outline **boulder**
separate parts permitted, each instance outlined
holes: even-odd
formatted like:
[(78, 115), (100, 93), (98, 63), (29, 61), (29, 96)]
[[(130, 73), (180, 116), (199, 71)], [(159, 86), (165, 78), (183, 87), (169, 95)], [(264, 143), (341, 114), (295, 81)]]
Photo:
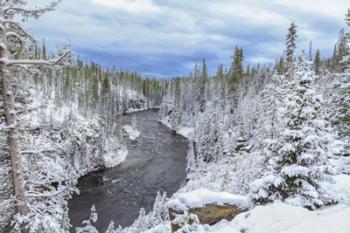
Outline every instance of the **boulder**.
[[(213, 225), (222, 220), (226, 220), (230, 221), (237, 215), (250, 209), (252, 205), (248, 197), (231, 194), (230, 193), (216, 192), (209, 191), (209, 190), (202, 189), (187, 193), (178, 194), (174, 197), (168, 202), (169, 216), (171, 223), (172, 232), (176, 232), (177, 230), (181, 228), (181, 225), (188, 224), (192, 224), (191, 220), (183, 220), (189, 222), (182, 222), (174, 221), (178, 215), (193, 214), (197, 216), (199, 223), (204, 224)], [(189, 219), (184, 217), (183, 219)]]
[[(213, 225), (221, 221), (222, 220), (226, 220), (230, 221), (237, 215), (243, 212), (247, 211), (247, 209), (240, 209), (239, 207), (226, 204), (222, 205), (222, 206), (214, 204), (209, 204), (201, 208), (197, 208), (189, 209), (187, 213), (194, 214), (197, 216), (200, 223), (203, 224)], [(178, 214), (183, 215), (184, 213), (185, 212), (175, 210), (171, 208), (169, 208), (169, 215), (171, 222), (175, 219)], [(179, 224), (172, 223), (171, 226), (172, 232), (176, 232), (180, 228)]]

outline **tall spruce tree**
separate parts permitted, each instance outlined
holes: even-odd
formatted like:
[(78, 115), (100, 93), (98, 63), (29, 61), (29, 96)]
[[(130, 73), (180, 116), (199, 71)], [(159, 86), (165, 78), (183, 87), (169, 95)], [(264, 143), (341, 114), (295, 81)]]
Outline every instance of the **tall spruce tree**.
[(224, 73), (224, 69), (222, 64), (218, 66), (216, 75), (217, 91), (217, 99), (219, 104), (220, 102), (220, 108), (222, 112), (224, 112), (226, 103), (225, 94), (226, 90)]
[(311, 64), (302, 60), (295, 66), (297, 67), (292, 80), (288, 83), (282, 105), (279, 111), (279, 115), (282, 119), (281, 124), (284, 130), (276, 140), (271, 149), (270, 170), (259, 180), (253, 183), (251, 191), (253, 200), (258, 204), (262, 204), (276, 200), (282, 200), (294, 205), (303, 206), (310, 209), (314, 209), (335, 202), (332, 196), (323, 188), (323, 182), (328, 181), (333, 170), (329, 167), (327, 144), (324, 140), (327, 130), (327, 125), (321, 116), (321, 99), (311, 87), (315, 77), (314, 73), (311, 68)]
[(208, 80), (208, 74), (207, 67), (205, 59), (203, 59), (202, 68), (201, 78), (199, 84), (199, 110), (202, 114), (205, 110), (206, 104), (206, 84)]
[(319, 75), (321, 70), (321, 66), (322, 64), (320, 51), (319, 48), (316, 52), (314, 60), (314, 70), (317, 75)]
[(244, 58), (243, 49), (236, 46), (233, 57), (233, 59), (230, 70), (229, 76), (227, 80), (227, 96), (229, 107), (229, 111), (232, 115), (233, 113), (235, 108), (237, 104), (237, 94), (239, 85), (241, 80), (242, 80), (244, 72), (243, 63)]
[(293, 71), (294, 57), (295, 50), (297, 46), (296, 44), (297, 34), (297, 26), (296, 26), (293, 21), (288, 29), (288, 33), (286, 37), (286, 67), (288, 75), (289, 76), (291, 75)]
[(282, 75), (285, 71), (285, 66), (284, 62), (285, 64), (283, 57), (281, 57), (278, 62), (277, 65), (276, 70), (278, 75)]

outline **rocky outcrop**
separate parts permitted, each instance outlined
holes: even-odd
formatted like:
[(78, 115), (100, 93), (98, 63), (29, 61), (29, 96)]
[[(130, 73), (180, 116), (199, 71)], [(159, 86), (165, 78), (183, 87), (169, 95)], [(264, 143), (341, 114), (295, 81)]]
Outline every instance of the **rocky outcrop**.
[[(212, 225), (224, 220), (231, 220), (240, 213), (248, 211), (252, 205), (250, 201), (247, 197), (221, 192), (213, 192), (205, 189), (201, 189), (192, 192), (179, 194), (175, 195), (168, 203), (169, 218), (171, 221), (172, 232), (175, 232), (183, 226), (187, 224), (191, 225), (197, 221), (198, 223)], [(193, 216), (195, 216), (195, 221), (193, 217)]]
[[(249, 209), (242, 209), (236, 206), (225, 204), (221, 206), (216, 204), (209, 204), (204, 207), (200, 208), (195, 208), (187, 210), (189, 214), (195, 214), (198, 218), (199, 222), (202, 224), (214, 225), (214, 224), (219, 222), (222, 220), (226, 220), (230, 221), (231, 220), (237, 215), (248, 210)], [(183, 215), (184, 213), (185, 212), (175, 210), (171, 208), (169, 208), (169, 217), (172, 222), (171, 226), (172, 232), (175, 232), (180, 229), (182, 224), (174, 223), (173, 222), (178, 215)], [(193, 224), (190, 222), (186, 223), (189, 224)]]

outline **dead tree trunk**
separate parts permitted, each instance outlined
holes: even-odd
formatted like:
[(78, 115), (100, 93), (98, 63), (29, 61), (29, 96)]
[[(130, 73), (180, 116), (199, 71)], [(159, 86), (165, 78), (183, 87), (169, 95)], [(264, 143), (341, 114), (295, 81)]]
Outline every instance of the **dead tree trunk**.
[[(21, 175), (22, 170), (22, 166), (19, 147), (19, 137), (16, 118), (15, 101), (12, 80), (8, 73), (6, 69), (7, 58), (6, 43), (6, 29), (0, 24), (0, 69), (1, 83), (3, 86), (3, 94), (5, 114), (6, 120), (6, 124), (8, 128), (8, 150), (11, 161), (12, 171), (12, 179), (14, 191), (15, 196), (18, 201), (16, 208), (17, 213), (23, 215), (27, 215), (27, 199), (25, 193), (24, 184)], [(22, 232), (26, 232), (23, 229)]]

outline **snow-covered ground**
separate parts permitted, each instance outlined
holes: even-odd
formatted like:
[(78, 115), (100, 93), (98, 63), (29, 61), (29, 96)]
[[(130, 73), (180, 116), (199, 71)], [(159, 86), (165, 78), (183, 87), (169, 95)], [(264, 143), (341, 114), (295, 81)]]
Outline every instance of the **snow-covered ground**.
[[(345, 233), (349, 232), (350, 226), (349, 216), (350, 216), (350, 175), (339, 175), (334, 177), (334, 183), (327, 187), (337, 194), (339, 198), (339, 204), (323, 208), (315, 211), (311, 211), (301, 207), (297, 207), (280, 202), (276, 202), (272, 204), (264, 206), (257, 206), (249, 211), (238, 215), (231, 221), (224, 220), (212, 226), (202, 225), (192, 226), (192, 232), (201, 233), (294, 233), (309, 233), (313, 232), (322, 233)], [(175, 194), (173, 199), (168, 202), (168, 207), (181, 206), (178, 202), (186, 203), (186, 206), (195, 207), (202, 206), (208, 202), (220, 204), (230, 202), (234, 204), (240, 204), (244, 207), (249, 207), (250, 203), (245, 197), (224, 193), (218, 193), (205, 190), (198, 190), (192, 192)], [(151, 229), (143, 232), (152, 233), (170, 233), (170, 221), (165, 221)]]
[(159, 122), (160, 122), (164, 125), (168, 127), (168, 128), (172, 130), (176, 130), (176, 134), (177, 133), (191, 140), (192, 138), (193, 140), (194, 133), (194, 129), (193, 127), (183, 126), (184, 125), (179, 126), (176, 128), (172, 127), (171, 122), (170, 124), (170, 119), (169, 117), (165, 117), (159, 120)]
[(275, 203), (270, 205), (255, 207), (252, 211), (238, 215), (232, 222), (223, 221), (213, 226), (206, 232), (211, 233), (239, 233), (243, 232), (250, 233), (309, 233), (313, 232), (322, 233), (344, 233), (349, 232), (350, 226), (350, 221), (348, 221), (350, 212), (350, 207), (345, 205), (340, 205), (316, 211), (310, 211), (300, 207), (296, 207), (282, 203)]
[[(325, 233), (342, 233), (349, 232), (350, 226), (349, 216), (350, 212), (350, 175), (344, 174), (340, 174), (333, 177), (333, 182), (330, 184), (325, 184), (328, 190), (332, 192), (338, 199), (338, 204), (333, 206), (325, 207), (315, 211), (311, 211), (301, 207), (297, 207), (280, 202), (276, 202), (272, 204), (264, 206), (257, 206), (250, 211), (239, 215), (231, 222), (223, 221), (211, 227), (202, 227), (203, 232), (214, 233), (237, 233), (241, 232), (250, 233), (308, 233), (312, 232)], [(343, 171), (340, 169), (348, 169), (347, 158), (340, 158), (335, 168), (339, 171)]]

